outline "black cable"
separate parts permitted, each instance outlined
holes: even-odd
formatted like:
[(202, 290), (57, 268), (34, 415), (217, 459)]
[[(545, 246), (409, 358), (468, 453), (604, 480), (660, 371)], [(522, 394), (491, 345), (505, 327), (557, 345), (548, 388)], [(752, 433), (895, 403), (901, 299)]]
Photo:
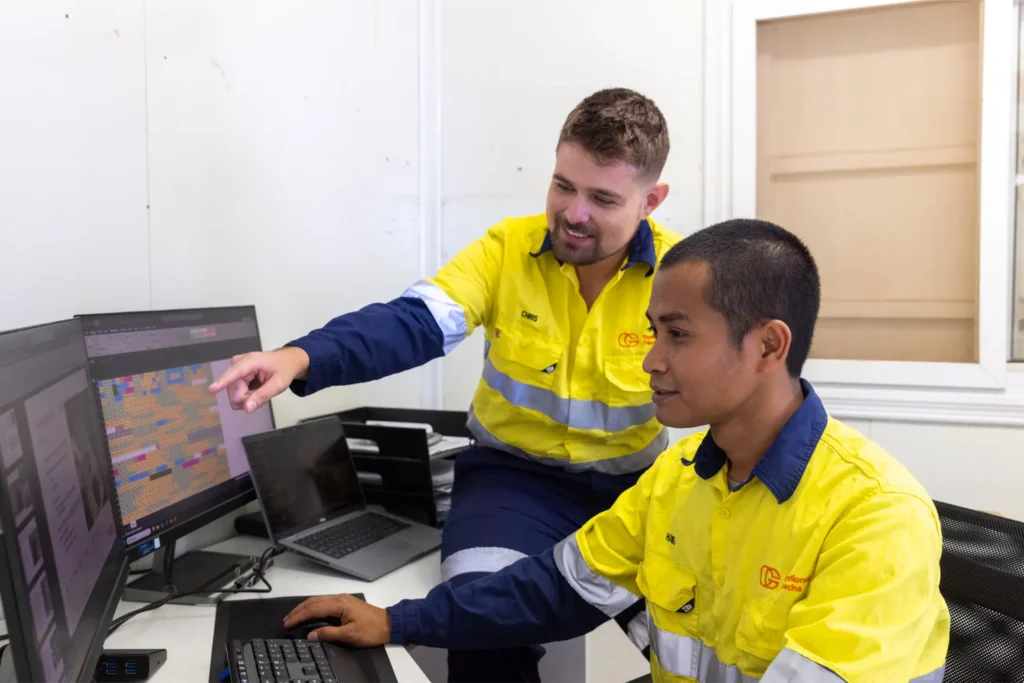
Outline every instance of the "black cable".
[(196, 595), (252, 593), (259, 594), (264, 594), (272, 591), (272, 587), (265, 575), (267, 560), (281, 553), (284, 549), (271, 547), (267, 549), (261, 556), (244, 582), (241, 578), (235, 581), (235, 585), (241, 585), (250, 579), (262, 582), (266, 588), (242, 588), (207, 590), (207, 589), (185, 592), (174, 590), (164, 598), (138, 609), (123, 615), (113, 621), (108, 631), (107, 638), (130, 619), (140, 614), (157, 609), (178, 598)]
[(0, 636), (0, 641), (7, 640), (9, 640), (10, 636), (7, 634), (3, 634), (1, 635)]

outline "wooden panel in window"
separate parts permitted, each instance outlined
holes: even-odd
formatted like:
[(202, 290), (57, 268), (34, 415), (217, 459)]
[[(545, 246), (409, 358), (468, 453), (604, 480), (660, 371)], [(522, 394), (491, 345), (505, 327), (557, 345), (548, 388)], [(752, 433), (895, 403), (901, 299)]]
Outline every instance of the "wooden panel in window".
[(908, 4), (760, 22), (758, 26), (757, 101), (757, 216), (779, 223), (805, 240), (820, 265), (823, 289), (822, 309), (811, 356), (830, 359), (977, 362), (980, 95), (981, 51), (981, 2), (970, 0)]

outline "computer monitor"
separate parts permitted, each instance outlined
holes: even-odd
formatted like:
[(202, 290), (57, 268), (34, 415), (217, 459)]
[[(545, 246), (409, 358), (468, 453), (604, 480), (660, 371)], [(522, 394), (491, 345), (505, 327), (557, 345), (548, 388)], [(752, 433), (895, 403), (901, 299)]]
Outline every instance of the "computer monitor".
[[(211, 394), (207, 387), (229, 366), (233, 355), (262, 350), (254, 306), (235, 307), (137, 312), (81, 316), (92, 377), (96, 383), (105, 424), (125, 544), (132, 561), (154, 552), (153, 570), (128, 584), (124, 595), (126, 600), (155, 601), (174, 591), (184, 593), (218, 588), (231, 579), (242, 558), (231, 554), (193, 551), (174, 559), (175, 540), (256, 498), (241, 437), (274, 429), (274, 420), (269, 404), (251, 414), (231, 409), (225, 392)], [(209, 593), (184, 597), (174, 601), (200, 605), (217, 599)]]
[(130, 567), (118, 535), (117, 510), (99, 407), (89, 378), (81, 322), (73, 320), (0, 334), (0, 588), (11, 643), (0, 662), (0, 669), (8, 671), (13, 660), (13, 675), (20, 681), (91, 681)]

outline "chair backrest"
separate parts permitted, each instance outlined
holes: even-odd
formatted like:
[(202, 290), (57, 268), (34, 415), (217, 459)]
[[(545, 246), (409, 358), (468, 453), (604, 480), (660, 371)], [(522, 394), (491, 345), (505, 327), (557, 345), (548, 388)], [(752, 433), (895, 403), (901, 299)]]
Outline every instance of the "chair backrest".
[(1024, 683), (1024, 523), (953, 505), (936, 501), (943, 533), (940, 589), (948, 604), (951, 616), (951, 633), (946, 665), (945, 683)]

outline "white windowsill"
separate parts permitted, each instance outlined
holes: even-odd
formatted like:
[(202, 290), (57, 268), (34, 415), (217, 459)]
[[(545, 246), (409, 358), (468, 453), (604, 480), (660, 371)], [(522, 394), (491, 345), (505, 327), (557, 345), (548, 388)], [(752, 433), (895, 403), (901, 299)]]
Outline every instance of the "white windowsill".
[(983, 391), (973, 390), (948, 390), (906, 389), (887, 387), (861, 387), (849, 385), (814, 384), (830, 414), (840, 419), (851, 419), (992, 426), (1024, 426), (1024, 363), (1009, 363), (1008, 367), (1007, 384), (1004, 390)]

